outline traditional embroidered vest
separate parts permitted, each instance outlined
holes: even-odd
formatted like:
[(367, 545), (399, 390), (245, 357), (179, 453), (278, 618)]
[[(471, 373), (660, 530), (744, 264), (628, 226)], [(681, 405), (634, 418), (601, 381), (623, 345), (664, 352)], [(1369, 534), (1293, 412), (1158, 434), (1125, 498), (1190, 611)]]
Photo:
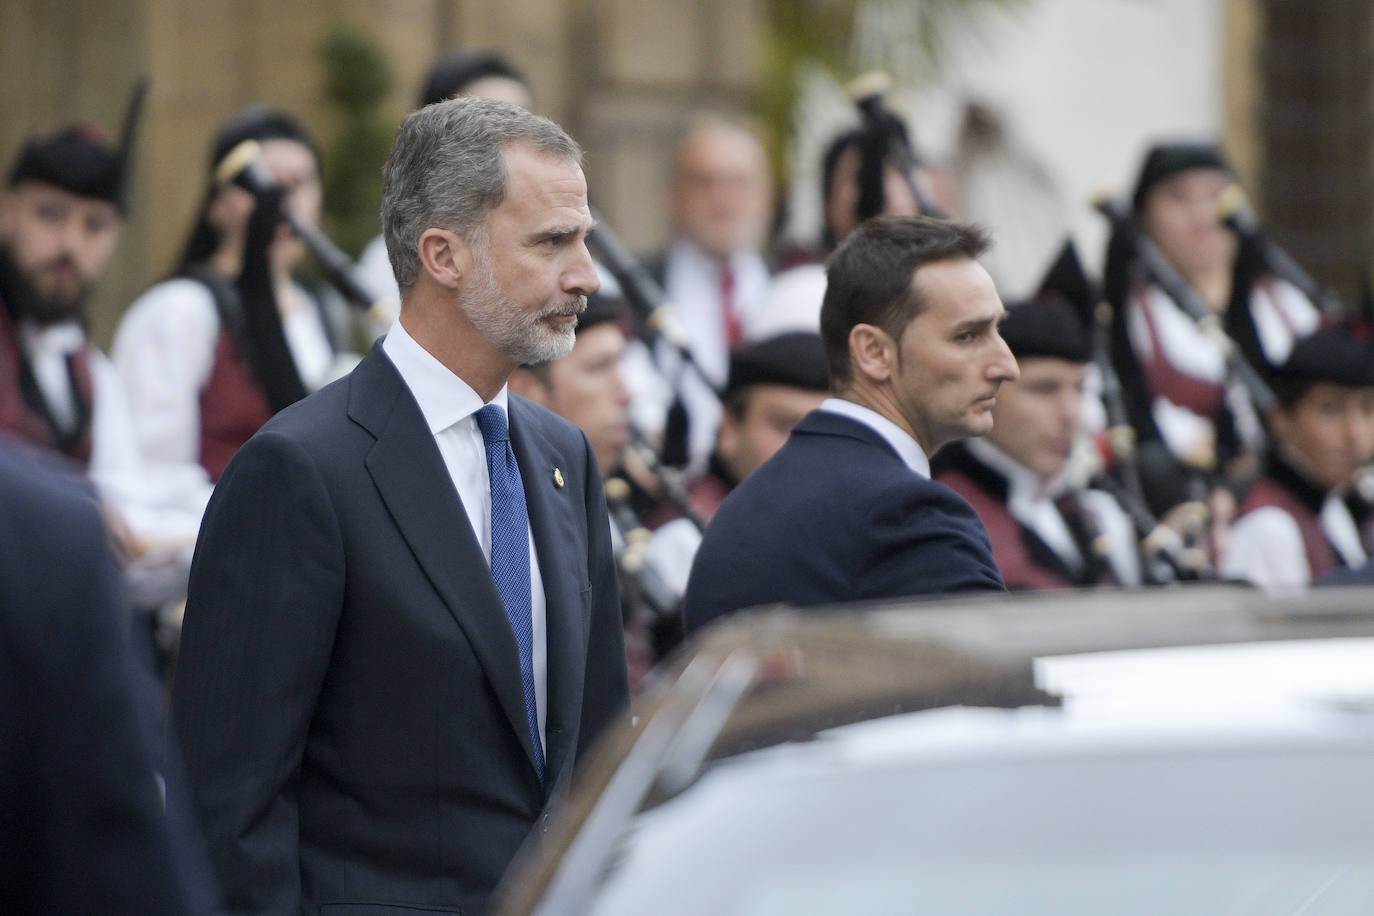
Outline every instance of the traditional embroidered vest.
[(242, 357), (230, 333), (222, 327), (217, 341), (210, 375), (200, 394), (200, 462), (213, 481), (217, 481), (236, 451), (274, 415), (265, 392)]
[(77, 406), (77, 421), (74, 430), (61, 431), (52, 417), (23, 351), (17, 331), (6, 310), (0, 305), (0, 427), (38, 446), (61, 453), (85, 466), (89, 464), (92, 450), (92, 419), (94, 396), (89, 347), (84, 346), (69, 357), (68, 371)]

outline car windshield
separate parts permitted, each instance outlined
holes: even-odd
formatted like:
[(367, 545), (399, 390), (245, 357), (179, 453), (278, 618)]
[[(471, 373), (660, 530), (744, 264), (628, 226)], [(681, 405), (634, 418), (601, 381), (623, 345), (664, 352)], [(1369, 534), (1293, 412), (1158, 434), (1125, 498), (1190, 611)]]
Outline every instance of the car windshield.
[(624, 835), (589, 910), (595, 914), (703, 913), (757, 916), (818, 913), (1229, 914), (1236, 916), (1365, 914), (1374, 900), (1374, 794), (1368, 791), (1374, 744), (1368, 713), (1329, 706), (1243, 722), (1197, 716), (1176, 727), (1074, 727), (1058, 709), (944, 709), (898, 715), (823, 731), (812, 739), (714, 760), (686, 790), (639, 814)]

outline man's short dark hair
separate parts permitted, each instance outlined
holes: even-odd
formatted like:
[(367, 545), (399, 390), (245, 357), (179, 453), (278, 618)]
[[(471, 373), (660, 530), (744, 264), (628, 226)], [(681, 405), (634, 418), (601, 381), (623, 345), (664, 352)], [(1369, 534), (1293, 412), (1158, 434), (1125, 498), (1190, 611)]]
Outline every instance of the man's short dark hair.
[(859, 226), (826, 261), (827, 284), (820, 315), (820, 327), (833, 386), (840, 386), (852, 380), (848, 341), (851, 329), (859, 324), (869, 324), (880, 328), (896, 339), (923, 308), (914, 281), (917, 270), (927, 264), (954, 259), (976, 259), (988, 249), (991, 240), (983, 229), (975, 225), (926, 217), (877, 217)]

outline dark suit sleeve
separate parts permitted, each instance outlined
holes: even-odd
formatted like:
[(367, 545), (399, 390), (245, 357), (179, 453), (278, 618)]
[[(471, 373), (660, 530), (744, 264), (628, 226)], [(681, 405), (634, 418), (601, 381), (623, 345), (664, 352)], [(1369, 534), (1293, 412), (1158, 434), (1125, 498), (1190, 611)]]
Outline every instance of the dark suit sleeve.
[(178, 871), (160, 791), (156, 755), (138, 703), (150, 699), (137, 690), (138, 669), (127, 641), (126, 620), (117, 605), (117, 571), (93, 503), (15, 461), (0, 448), (0, 880), (7, 912), (154, 914), (190, 912), (207, 897)]
[(888, 487), (876, 495), (865, 529), (871, 543), (865, 570), (860, 571), (859, 582), (863, 597), (903, 594), (942, 594), (1005, 589), (984, 527), (969, 503), (945, 486), (921, 478), (913, 488), (908, 481)]
[(585, 492), (585, 502), (588, 527), (588, 568), (592, 593), (579, 753), (588, 748), (603, 731), (626, 713), (628, 705), (628, 678), (625, 655), (623, 622), (617, 576), (610, 538), (610, 526), (599, 469), (590, 445), (584, 436), (587, 484)]
[(261, 433), (242, 448), (219, 482), (206, 513), (193, 564), (173, 698), (173, 720), (182, 745), (193, 794), (216, 871), (231, 911), (298, 913), (301, 906), (297, 805), (299, 770), (314, 707), (326, 671), (342, 601), (344, 569), (340, 530), (320, 472), (299, 444), (280, 435)]

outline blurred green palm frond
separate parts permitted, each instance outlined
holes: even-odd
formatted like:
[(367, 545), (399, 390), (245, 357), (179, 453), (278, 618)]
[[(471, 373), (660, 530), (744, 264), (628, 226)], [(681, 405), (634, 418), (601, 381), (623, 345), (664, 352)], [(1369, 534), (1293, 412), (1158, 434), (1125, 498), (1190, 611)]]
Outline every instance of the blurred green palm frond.
[(769, 0), (769, 11), (773, 27), (760, 102), (762, 115), (778, 151), (785, 148), (797, 99), (799, 72), (819, 65), (843, 85), (861, 72), (878, 69), (888, 72), (897, 87), (917, 89), (939, 77), (951, 51), (970, 36), (977, 36), (980, 19), (992, 12), (1013, 12), (1033, 6), (1036, 0)]
[(342, 22), (331, 26), (318, 48), (324, 71), (326, 96), (342, 117), (325, 151), (325, 217), (330, 235), (342, 249), (355, 257), (378, 232), (380, 197), (380, 174), (396, 130), (395, 119), (381, 106), (395, 83), (392, 66), (380, 48), (362, 31)]

